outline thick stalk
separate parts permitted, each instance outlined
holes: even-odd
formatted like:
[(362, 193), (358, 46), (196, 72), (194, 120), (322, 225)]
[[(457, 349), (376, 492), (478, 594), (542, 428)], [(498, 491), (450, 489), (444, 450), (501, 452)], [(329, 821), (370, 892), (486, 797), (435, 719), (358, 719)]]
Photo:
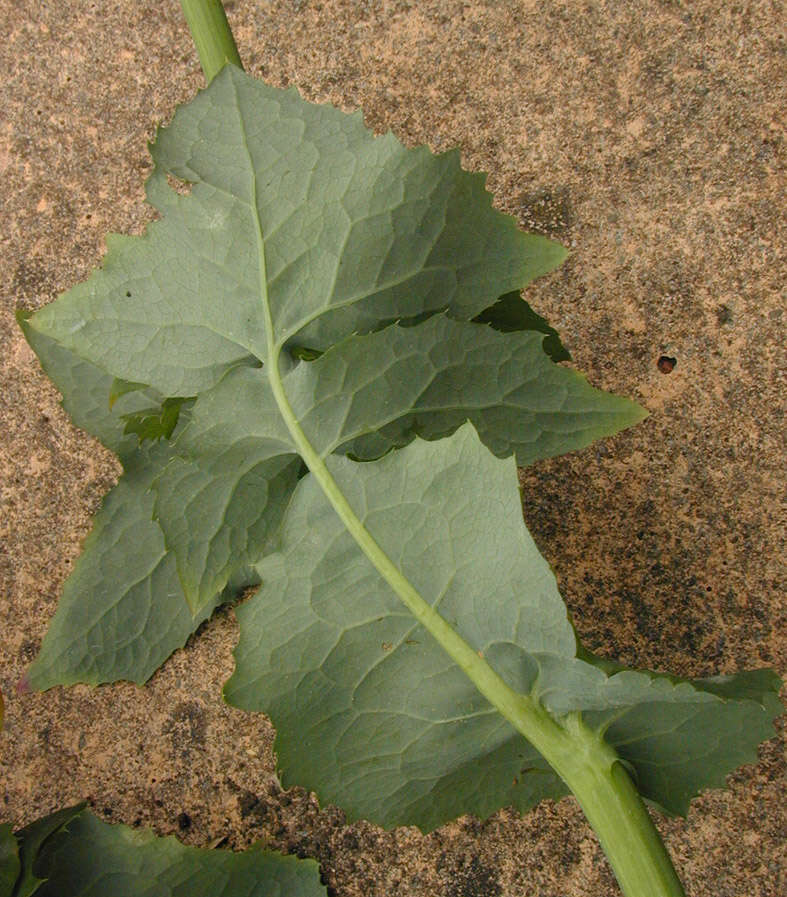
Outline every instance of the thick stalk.
[[(685, 897), (685, 893), (665, 847), (645, 806), (629, 775), (614, 751), (599, 734), (589, 729), (583, 722), (580, 714), (572, 714), (560, 721), (570, 745), (562, 744), (552, 756), (544, 755), (575, 795), (597, 836), (611, 865), (625, 897)], [(561, 755), (568, 746), (569, 756)]]
[(200, 62), (208, 84), (228, 62), (243, 68), (239, 53), (225, 14), (221, 0), (181, 0), (181, 5), (195, 44)]
[[(279, 364), (282, 345), (276, 342), (268, 296), (263, 227), (257, 209), (257, 188), (252, 180), (252, 207), (259, 262), (259, 285), (267, 332), (266, 366), (273, 395), (298, 451), (340, 519), (374, 567), (416, 618), (466, 674), (482, 695), (539, 751), (575, 795), (597, 835), (626, 897), (685, 897), (684, 891), (644, 804), (612, 747), (583, 723), (580, 714), (571, 714), (557, 721), (537, 700), (512, 690), (477, 651), (461, 637), (419, 593), (387, 555), (355, 513), (318, 452), (306, 436), (284, 390)], [(230, 58), (226, 49), (230, 47), (241, 64), (219, 0), (181, 0), (208, 82)], [(215, 42), (206, 32), (216, 27)]]

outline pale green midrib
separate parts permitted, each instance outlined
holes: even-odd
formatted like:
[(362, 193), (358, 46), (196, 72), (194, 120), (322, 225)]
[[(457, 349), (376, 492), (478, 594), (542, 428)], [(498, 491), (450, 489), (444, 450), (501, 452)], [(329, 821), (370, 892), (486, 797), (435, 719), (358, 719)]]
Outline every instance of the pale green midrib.
[(560, 723), (534, 698), (515, 692), (463, 638), (425, 600), (380, 547), (353, 510), (323, 460), (307, 438), (285, 392), (278, 362), (283, 345), (276, 343), (269, 299), (264, 239), (257, 200), (257, 181), (239, 105), (238, 118), (249, 158), (252, 187), (252, 212), (258, 251), (259, 292), (265, 322), (267, 357), (265, 366), (274, 399), (298, 451), (333, 508), (364, 554), (417, 620), (472, 681), (476, 688), (505, 719), (536, 748), (574, 793), (597, 834), (627, 897), (686, 897), (666, 851), (637, 792), (614, 751), (599, 734), (589, 730), (578, 714), (568, 714)]

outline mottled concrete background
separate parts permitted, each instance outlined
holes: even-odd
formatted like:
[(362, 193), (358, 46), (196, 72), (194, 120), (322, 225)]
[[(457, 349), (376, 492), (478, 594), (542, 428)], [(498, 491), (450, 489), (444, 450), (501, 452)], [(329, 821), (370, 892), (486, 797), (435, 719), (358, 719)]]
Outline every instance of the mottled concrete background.
[[(577, 363), (597, 385), (637, 398), (653, 413), (638, 429), (574, 456), (538, 465), (522, 475), (525, 515), (590, 646), (639, 666), (696, 676), (770, 664), (787, 673), (783, 582), (784, 202), (785, 17), (781, 1), (561, 0), (389, 2), (238, 2), (227, 4), (247, 69), (277, 85), (296, 83), (306, 97), (364, 109), (370, 126), (437, 149), (460, 145), (466, 167), (486, 170), (498, 206), (571, 247), (573, 256), (559, 272), (530, 289), (529, 298), (561, 331)], [(118, 466), (94, 441), (72, 427), (12, 320), (14, 306), (36, 308), (84, 277), (102, 258), (105, 232), (141, 233), (151, 214), (143, 203), (143, 181), (149, 170), (145, 141), (203, 82), (176, 0), (0, 0), (1, 341), (2, 511), (0, 685), (7, 699), (7, 726), (0, 739), (1, 817), (21, 823), (86, 796), (103, 818), (148, 826), (201, 846), (219, 839), (236, 848), (261, 837), (275, 847), (319, 858), (332, 894), (415, 897), (612, 897), (617, 891), (598, 846), (573, 801), (542, 806), (525, 818), (503, 810), (485, 823), (465, 818), (424, 838), (414, 828), (385, 833), (369, 824), (344, 825), (341, 813), (296, 790), (284, 793), (276, 786), (270, 724), (221, 705), (236, 630), (231, 612), (221, 613), (143, 689), (125, 685), (15, 697), (13, 685), (37, 651), (60, 589)], [(693, 897), (774, 897), (785, 893), (786, 808), (783, 740), (764, 745), (759, 763), (732, 776), (729, 789), (696, 799), (688, 820), (659, 822)], [(656, 367), (662, 354), (678, 360), (668, 375)]]

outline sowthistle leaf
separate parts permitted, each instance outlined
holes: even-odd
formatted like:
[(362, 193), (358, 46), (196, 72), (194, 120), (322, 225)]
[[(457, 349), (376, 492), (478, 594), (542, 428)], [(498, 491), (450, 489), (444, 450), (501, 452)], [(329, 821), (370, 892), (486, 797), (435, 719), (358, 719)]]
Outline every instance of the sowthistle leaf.
[[(237, 613), (242, 633), (226, 698), (244, 708), (270, 713), (278, 730), (277, 750), (286, 778), (383, 825), (416, 824), (427, 830), (465, 811), (485, 816), (508, 804), (522, 809), (571, 787), (594, 819), (582, 757), (593, 757), (593, 772), (638, 814), (629, 777), (615, 778), (623, 761), (644, 797), (670, 812), (685, 812), (691, 797), (755, 755), (780, 709), (777, 678), (766, 670), (696, 681), (627, 670), (591, 656), (578, 643), (555, 581), (523, 524), (514, 466), (584, 447), (643, 418), (635, 403), (594, 390), (578, 373), (554, 363), (569, 358), (557, 334), (519, 295), (524, 285), (559, 264), (566, 252), (556, 243), (518, 231), (513, 221), (493, 208), (482, 177), (462, 170), (456, 153), (433, 156), (426, 148), (406, 149), (390, 134), (373, 138), (359, 118), (265, 85), (229, 66), (156, 137), (148, 197), (161, 215), (142, 238), (111, 237), (102, 269), (21, 324), (75, 421), (118, 454), (126, 471), (99, 513), (29, 678), (31, 686), (146, 678), (221, 603), (249, 584), (263, 586)], [(615, 847), (615, 833), (599, 831), (622, 883), (627, 881), (630, 846)], [(667, 859), (654, 866), (672, 895), (681, 891)], [(169, 175), (191, 183), (188, 196), (170, 189)], [(96, 838), (104, 831), (80, 817)]]

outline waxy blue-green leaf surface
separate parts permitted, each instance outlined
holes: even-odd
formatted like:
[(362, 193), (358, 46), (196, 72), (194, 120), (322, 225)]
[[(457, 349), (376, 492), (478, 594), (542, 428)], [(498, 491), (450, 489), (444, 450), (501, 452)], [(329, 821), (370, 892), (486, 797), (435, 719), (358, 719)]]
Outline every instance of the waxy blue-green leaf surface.
[(93, 683), (124, 679), (144, 683), (177, 647), (181, 647), (218, 602), (219, 595), (198, 614), (191, 614), (180, 584), (173, 557), (166, 551), (160, 526), (153, 520), (154, 495), (150, 485), (171, 456), (166, 444), (140, 446), (137, 437), (126, 433), (124, 416), (147, 407), (161, 398), (149, 390), (118, 390), (110, 375), (27, 326), (26, 319), (19, 317), (25, 333), (46, 371), (63, 394), (63, 404), (76, 423), (117, 453), (127, 468), (117, 485), (106, 497), (61, 596), (58, 609), (44, 639), (41, 651), (23, 679), (32, 688), (45, 689), (56, 684)]
[(222, 596), (218, 595), (195, 615), (189, 609), (177, 573), (174, 556), (166, 550), (161, 529), (153, 519), (154, 494), (151, 489), (152, 480), (169, 457), (166, 446), (145, 447), (139, 467), (131, 461), (118, 484), (105, 499), (61, 596), (58, 610), (44, 638), (41, 652), (26, 673), (28, 686), (43, 690), (56, 684), (91, 683), (125, 679), (141, 683), (147, 680), (174, 650), (182, 646), (193, 631), (208, 617)]
[[(543, 797), (561, 795), (565, 788), (543, 760), (482, 696), (401, 603), (343, 527), (312, 476), (303, 478), (287, 511), (279, 551), (259, 564), (263, 588), (237, 611), (241, 629), (234, 674), (224, 690), (230, 703), (269, 714), (277, 728), (276, 750), (286, 783), (297, 782), (350, 813), (385, 825), (416, 824), (428, 830), (466, 811), (483, 816), (509, 804), (525, 810)], [(763, 672), (696, 684), (644, 672), (622, 671), (610, 677), (595, 665), (578, 659), (575, 636), (552, 573), (523, 525), (514, 460), (497, 461), (481, 444), (471, 425), (434, 444), (419, 441), (370, 465), (334, 456), (327, 459), (332, 475), (375, 540), (426, 600), (519, 692), (535, 696), (558, 717), (577, 710), (614, 745), (635, 770), (641, 794), (670, 811), (685, 812), (689, 798), (705, 787), (723, 784), (724, 775), (742, 763), (756, 761), (756, 744), (772, 734), (771, 718), (780, 711), (777, 676)]]
[(29, 324), (30, 314), (20, 311), (17, 318), (26, 338), (38, 356), (43, 368), (62, 394), (63, 406), (77, 426), (94, 436), (123, 460), (136, 454), (140, 442), (135, 435), (126, 433), (126, 423), (124, 416), (161, 402), (164, 398), (146, 387), (125, 390), (110, 374), (66, 349), (56, 340), (44, 335)]
[[(239, 611), (241, 640), (227, 696), (242, 706), (270, 713), (279, 728), (278, 754), (286, 777), (375, 822), (431, 827), (464, 812), (486, 815), (505, 804), (526, 808), (543, 797), (562, 795), (565, 787), (400, 604), (325, 499), (359, 519), (394, 566), (510, 687), (537, 700), (557, 718), (576, 713), (607, 737), (632, 768), (642, 794), (670, 811), (683, 811), (692, 795), (752, 759), (776, 712), (773, 677), (764, 672), (692, 684), (649, 673), (612, 670), (581, 655), (554, 579), (522, 524), (514, 465), (579, 448), (642, 418), (634, 403), (601, 394), (574, 373), (549, 361), (564, 350), (542, 319), (520, 314), (512, 294), (563, 259), (562, 247), (517, 230), (513, 221), (493, 209), (482, 176), (461, 171), (456, 153), (438, 156), (365, 131), (361, 119), (261, 84), (229, 66), (157, 138), (148, 196), (162, 215), (141, 238), (111, 237), (102, 269), (23, 324), (76, 421), (118, 453), (126, 472), (102, 508), (29, 679), (31, 684), (145, 677), (238, 585), (264, 581), (260, 593)], [(143, 886), (154, 859), (127, 871)], [(188, 196), (169, 187), (168, 175), (190, 183)]]
[[(456, 153), (435, 157), (425, 148), (406, 150), (393, 136), (373, 137), (357, 116), (302, 101), (295, 90), (274, 90), (229, 67), (161, 132), (152, 150), (156, 166), (147, 193), (162, 215), (140, 239), (110, 235), (102, 269), (21, 324), (75, 421), (119, 455), (127, 471), (101, 511), (29, 677), (31, 685), (145, 679), (234, 588), (250, 583), (249, 568), (265, 554), (302, 468), (276, 407), (270, 405), (265, 362), (269, 343), (286, 346), (286, 358), (326, 354), (313, 365), (295, 365), (288, 383), (315, 438), (345, 437), (330, 448), (369, 458), (408, 441), (417, 433), (433, 438), (451, 432), (469, 416), (497, 453), (516, 451), (521, 463), (575, 449), (637, 421), (642, 413), (634, 403), (593, 390), (578, 374), (550, 363), (534, 330), (550, 330), (513, 292), (560, 262), (565, 250), (542, 237), (520, 233), (511, 219), (493, 209), (482, 176), (462, 171)], [(177, 193), (166, 182), (169, 175), (190, 181), (190, 196)], [(510, 334), (467, 322), (480, 313)], [(401, 319), (422, 322), (409, 329), (384, 326)], [(200, 423), (187, 428), (193, 396)], [(347, 370), (347, 395), (335, 394)]]
[(325, 897), (326, 889), (320, 884), (318, 864), (314, 861), (285, 856), (253, 847), (241, 853), (187, 847), (172, 837), (158, 838), (149, 830), (104, 823), (80, 806), (54, 814), (17, 833), (26, 855), (27, 868), (8, 897), (78, 897)]

